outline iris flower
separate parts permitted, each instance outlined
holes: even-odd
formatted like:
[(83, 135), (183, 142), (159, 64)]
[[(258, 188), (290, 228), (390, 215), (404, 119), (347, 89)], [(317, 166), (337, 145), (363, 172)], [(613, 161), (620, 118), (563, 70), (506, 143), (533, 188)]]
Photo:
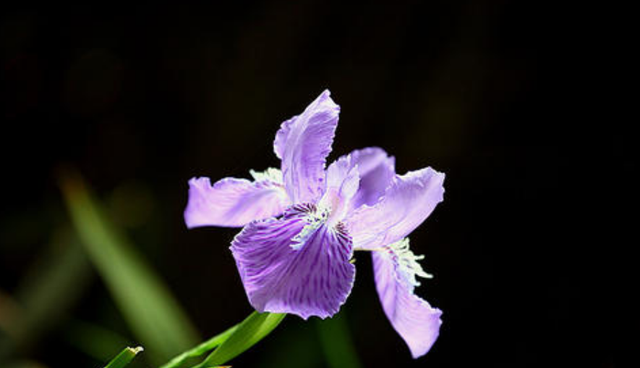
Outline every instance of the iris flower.
[(395, 159), (379, 148), (365, 148), (340, 157), (325, 169), (325, 161), (331, 150), (340, 110), (326, 90), (300, 114), (282, 123), (274, 142), (275, 155), (282, 161), (280, 169), (270, 168), (263, 172), (250, 171), (253, 180), (225, 178), (211, 185), (208, 177), (193, 178), (189, 182), (189, 197), (184, 216), (188, 228), (204, 226), (244, 227), (232, 242), (231, 250), (250, 303), (257, 311), (294, 314), (306, 319), (311, 316), (325, 318), (335, 315), (350, 293), (356, 275), (352, 258), (355, 250), (368, 251), (372, 254), (376, 288), (385, 313), (394, 328), (407, 344), (414, 358), (425, 355), (438, 337), (442, 312), (413, 293), (418, 284), (417, 277), (428, 277), (417, 261), (423, 258), (410, 252), (408, 235), (428, 217), (443, 197), (444, 175), (428, 167), (401, 175), (395, 174)]

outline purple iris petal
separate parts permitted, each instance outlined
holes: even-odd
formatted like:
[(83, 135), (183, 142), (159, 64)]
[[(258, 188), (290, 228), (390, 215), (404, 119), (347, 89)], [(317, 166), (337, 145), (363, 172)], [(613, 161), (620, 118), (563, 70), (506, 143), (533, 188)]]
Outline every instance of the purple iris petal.
[(407, 344), (412, 354), (413, 358), (417, 358), (427, 353), (438, 337), (441, 321), (440, 317), (442, 313), (439, 309), (433, 308), (424, 300), (413, 294), (414, 287), (401, 272), (392, 254), (383, 251), (379, 252), (372, 252), (376, 286), (382, 306), (389, 320), (394, 328)]
[(353, 198), (358, 191), (360, 179), (358, 166), (353, 164), (350, 156), (344, 156), (335, 161), (328, 167), (326, 177), (327, 184), (325, 192), (319, 203), (322, 207), (331, 209), (330, 222), (334, 224), (343, 219), (349, 208)]
[(212, 186), (208, 177), (194, 178), (189, 181), (189, 199), (184, 216), (187, 227), (192, 228), (202, 226), (217, 226), (236, 227), (243, 226), (251, 221), (263, 219), (282, 214), (286, 208), (290, 204), (283, 187), (270, 181), (251, 182), (245, 179), (227, 178), (218, 181)]
[(405, 237), (425, 220), (443, 198), (444, 189), (443, 184), (445, 175), (430, 168), (410, 172), (402, 176), (396, 176), (380, 201), (372, 206), (363, 206), (356, 210), (347, 220), (347, 227), (356, 249), (375, 249), (395, 242)]
[(283, 123), (276, 136), (274, 143), (274, 150), (276, 154), (282, 161), (281, 166), (286, 190), (293, 203), (315, 203), (321, 196), (325, 187), (325, 160), (330, 152), (338, 120), (339, 108), (330, 97), (330, 92), (326, 89), (319, 97), (308, 106), (302, 114)]
[(355, 195), (359, 188), (359, 182), (360, 178), (359, 173), (359, 169), (356, 164), (353, 163), (350, 156), (344, 156), (333, 162), (327, 169), (327, 173), (326, 177), (327, 183), (327, 191), (332, 190), (338, 191), (341, 195), (341, 200), (350, 200)]
[(304, 243), (298, 247), (293, 247), (293, 239), (309, 224), (308, 217), (314, 213), (315, 205), (298, 205), (287, 211), (281, 219), (271, 219), (250, 223), (235, 238), (231, 247), (242, 281), (251, 304), (256, 310), (277, 313), (292, 313), (307, 319), (310, 315), (325, 318), (331, 316), (337, 312), (351, 291), (355, 275), (355, 266), (349, 262), (352, 252), (351, 240), (341, 227), (331, 228), (322, 224), (311, 230), (304, 238)]
[(383, 196), (386, 188), (390, 185), (395, 174), (395, 158), (389, 157), (383, 149), (376, 147), (370, 147), (359, 150), (354, 150), (349, 154), (353, 166), (357, 165), (360, 177), (360, 184), (359, 189), (351, 205), (351, 209), (356, 209), (363, 205), (373, 205)]

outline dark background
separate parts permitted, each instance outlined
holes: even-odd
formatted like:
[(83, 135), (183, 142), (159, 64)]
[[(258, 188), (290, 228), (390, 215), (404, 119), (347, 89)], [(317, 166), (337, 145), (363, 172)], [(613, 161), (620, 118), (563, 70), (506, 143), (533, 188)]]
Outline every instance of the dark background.
[[(614, 27), (604, 8), (498, 0), (490, 1), (428, 1), (351, 3), (314, 1), (223, 2), (119, 7), (110, 3), (95, 7), (24, 6), (0, 12), (2, 210), (0, 220), (0, 295), (7, 301), (46, 256), (41, 251), (54, 232), (69, 222), (56, 181), (57, 167), (70, 164), (81, 172), (178, 297), (203, 336), (212, 336), (251, 312), (227, 246), (237, 230), (212, 228), (187, 231), (181, 218), (187, 197), (187, 180), (193, 176), (247, 177), (249, 170), (278, 165), (271, 143), (280, 123), (298, 113), (326, 87), (342, 109), (331, 159), (365, 146), (381, 146), (396, 157), (399, 172), (431, 166), (447, 174), (445, 200), (411, 238), (414, 252), (425, 254), (424, 268), (436, 278), (424, 282), (418, 293), (444, 311), (441, 335), (428, 356), (414, 361), (385, 318), (375, 293), (369, 257), (359, 253), (357, 282), (344, 308), (358, 355), (365, 367), (622, 367), (637, 359), (640, 325), (633, 297), (637, 292), (637, 267), (628, 251), (635, 246), (637, 162), (632, 156), (632, 119), (623, 116), (612, 82), (624, 80)], [(33, 342), (15, 353), (52, 367), (100, 365), (63, 339), (70, 318), (93, 321), (130, 336), (101, 280), (89, 271), (73, 304)], [(291, 316), (266, 340), (232, 363), (236, 366), (326, 366), (311, 323)]]

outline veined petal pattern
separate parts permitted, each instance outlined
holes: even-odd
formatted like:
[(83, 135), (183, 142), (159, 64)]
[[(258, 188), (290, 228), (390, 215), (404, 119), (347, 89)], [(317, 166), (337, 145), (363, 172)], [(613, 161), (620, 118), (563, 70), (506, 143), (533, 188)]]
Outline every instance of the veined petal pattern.
[(355, 267), (350, 261), (352, 250), (351, 240), (340, 225), (335, 228), (324, 225), (318, 226), (312, 233), (305, 237), (305, 243), (299, 246), (293, 247), (292, 240), (307, 224), (305, 212), (315, 210), (314, 205), (299, 205), (287, 211), (282, 218), (254, 222), (246, 226), (241, 233), (236, 236), (231, 247), (246, 292), (252, 306), (258, 310), (276, 313), (293, 313), (305, 319), (311, 316), (325, 318), (334, 315), (345, 301), (351, 290), (355, 276)]

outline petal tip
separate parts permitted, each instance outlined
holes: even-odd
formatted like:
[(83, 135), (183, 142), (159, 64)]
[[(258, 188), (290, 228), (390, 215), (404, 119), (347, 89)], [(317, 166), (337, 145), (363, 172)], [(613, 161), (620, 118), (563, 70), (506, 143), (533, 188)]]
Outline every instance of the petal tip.
[(440, 309), (431, 307), (428, 302), (423, 300), (430, 312), (432, 321), (429, 327), (431, 327), (431, 332), (427, 339), (420, 344), (416, 344), (415, 342), (409, 340), (405, 340), (411, 352), (413, 358), (416, 359), (425, 355), (429, 352), (437, 340), (439, 336), (440, 329), (443, 322), (441, 318), (443, 313)]
[(192, 229), (201, 226), (197, 218), (198, 216), (194, 198), (199, 190), (203, 187), (210, 187), (210, 179), (207, 177), (193, 177), (188, 181), (189, 191), (187, 204), (183, 212), (183, 218), (185, 222), (187, 229)]
[(203, 185), (210, 184), (210, 178), (206, 177), (192, 177), (188, 182), (189, 186), (198, 185)]
[(325, 108), (331, 109), (338, 113), (340, 112), (340, 107), (331, 97), (331, 93), (329, 89), (325, 89), (318, 97), (316, 100), (319, 106), (320, 105), (324, 105)]

